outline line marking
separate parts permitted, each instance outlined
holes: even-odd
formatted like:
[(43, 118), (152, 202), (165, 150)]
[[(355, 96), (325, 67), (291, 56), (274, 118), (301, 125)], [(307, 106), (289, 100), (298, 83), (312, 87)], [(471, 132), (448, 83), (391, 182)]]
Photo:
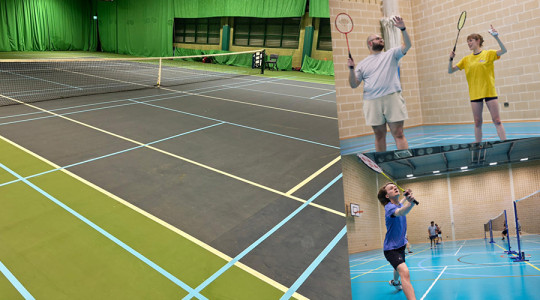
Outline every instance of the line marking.
[[(226, 261), (231, 261), (232, 258), (209, 245), (205, 243), (172, 225), (149, 213), (121, 198), (75, 174), (65, 169), (61, 169), (61, 167), (11, 141), (0, 135), (0, 138), (15, 147), (42, 161), (79, 181), (96, 190), (116, 201), (166, 228), (215, 255)], [(287, 291), (288, 288), (263, 274), (240, 262), (235, 263), (235, 265), (244, 271), (256, 277), (274, 287), (284, 292)]]
[[(198, 293), (201, 291), (216, 279), (231, 267), (238, 261), (241, 259), (280, 228), (306, 207), (307, 207), (310, 202), (314, 200), (343, 176), (340, 174), (330, 182), (324, 187), (320, 190), (307, 201), (300, 206), (294, 211), (276, 225), (266, 233), (258, 239), (229, 262), (193, 290), (193, 292)], [(191, 299), (193, 293), (191, 293), (186, 296), (182, 299)]]
[[(111, 153), (107, 154), (71, 164), (56, 168), (50, 170), (35, 174), (24, 177), (25, 179), (29, 179), (51, 173), (57, 171), (67, 169), (76, 166), (95, 161), (101, 159), (106, 158), (124, 153), (142, 148), (149, 145), (158, 143), (178, 137), (210, 128), (224, 124), (225, 123), (218, 123), (203, 127), (165, 138), (153, 141), (146, 144), (133, 147)], [(11, 184), (21, 181), (21, 180), (18, 179), (7, 182), (1, 183), (0, 187)]]
[(420, 300), (426, 299), (425, 298), (435, 284), (444, 272), (445, 271), (447, 267), (445, 265), (445, 268), (443, 269), (435, 280), (425, 293)]
[[(34, 105), (17, 100), (0, 94), (0, 96), (22, 104), (53, 115), (66, 120), (112, 136), (155, 151), (184, 161), (217, 173), (237, 180), (251, 185), (286, 197), (303, 203), (307, 201), (302, 199), (285, 193), (249, 180), (226, 172), (192, 160), (169, 152), (149, 145), (145, 145), (144, 143), (113, 133), (105, 130), (59, 114), (43, 109)], [(345, 217), (344, 213), (311, 202), (310, 205), (335, 214)]]
[[(529, 261), (525, 261), (523, 262), (529, 265), (535, 269), (539, 271), (540, 271), (540, 268), (539, 268), (529, 262)], [(507, 251), (507, 250), (496, 243), (495, 244), (495, 245), (502, 249), (504, 250), (502, 251)], [(517, 256), (519, 255), (513, 254), (512, 254), (513, 256)]]
[(23, 297), (27, 300), (33, 300), (35, 299), (26, 289), (17, 279), (1, 261), (0, 262), (0, 270), (4, 275), (11, 283)]
[[(387, 263), (377, 268), (373, 269), (370, 270), (366, 272), (356, 276), (352, 277), (351, 280), (355, 279), (362, 276), (370, 273), (380, 269), (391, 264)], [(414, 256), (418, 254), (428, 250), (430, 248), (426, 248), (426, 249), (416, 252), (412, 255), (409, 256)]]
[(315, 96), (314, 96), (308, 99), (314, 99), (327, 95), (334, 93), (335, 93), (335, 91), (331, 91), (331, 92), (326, 93)]
[(189, 286), (144, 256), (108, 232), (60, 201), (49, 194), (45, 191), (24, 178), (17, 173), (0, 163), (0, 167), (14, 176), (22, 180), (26, 184), (59, 206), (109, 239), (116, 244), (136, 257), (180, 287), (199, 299), (208, 299), (197, 292), (196, 292)]
[(292, 296), (311, 274), (318, 266), (322, 261), (336, 245), (347, 232), (346, 225), (334, 238), (325, 248), (319, 255), (301, 275), (294, 283), (290, 288), (279, 300), (283, 300), (290, 299)]
[[(231, 102), (238, 103), (260, 107), (267, 108), (284, 111), (312, 116), (330, 119), (337, 120), (337, 117), (332, 117), (293, 110), (285, 109), (277, 107), (251, 103), (237, 100), (224, 98), (186, 91), (180, 91), (168, 88), (161, 86), (160, 89), (182, 94), (194, 95), (218, 100)], [(102, 78), (130, 84), (142, 86), (147, 87), (151, 87), (150, 85), (144, 84), (129, 82), (117, 79), (100, 76), (72, 71), (65, 71), (77, 74), (86, 76)]]
[(454, 255), (455, 257), (461, 249), (462, 249), (463, 245), (461, 245)]
[(339, 156), (327, 164), (300, 183), (288, 191), (287, 190), (286, 195), (291, 195), (299, 189), (305, 185), (333, 165), (341, 159), (341, 156)]

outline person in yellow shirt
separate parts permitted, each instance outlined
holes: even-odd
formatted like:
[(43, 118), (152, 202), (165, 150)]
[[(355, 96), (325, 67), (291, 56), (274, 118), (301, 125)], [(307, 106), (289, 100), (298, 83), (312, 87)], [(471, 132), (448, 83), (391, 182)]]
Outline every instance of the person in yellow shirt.
[(499, 105), (497, 100), (498, 98), (495, 87), (494, 62), (507, 52), (505, 47), (499, 38), (498, 32), (491, 26), (489, 33), (493, 36), (500, 46), (500, 50), (483, 50), (482, 46), (484, 41), (480, 34), (472, 34), (467, 37), (467, 43), (470, 49), (473, 53), (466, 56), (454, 66), (453, 61), (455, 54), (452, 50), (450, 57), (448, 68), (448, 73), (451, 74), (464, 68), (469, 88), (469, 93), (475, 126), (475, 141), (479, 144), (482, 140), (482, 125), (483, 121), (482, 116), (484, 100), (489, 110), (498, 135), (501, 141), (507, 140), (505, 130), (500, 118)]

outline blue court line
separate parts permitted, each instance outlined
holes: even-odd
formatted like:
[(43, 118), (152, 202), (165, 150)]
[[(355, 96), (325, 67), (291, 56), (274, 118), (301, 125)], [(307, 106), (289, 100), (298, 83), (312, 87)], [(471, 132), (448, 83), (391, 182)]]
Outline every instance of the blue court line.
[(42, 81), (46, 82), (63, 86), (69, 87), (73, 89), (78, 89), (80, 90), (81, 88), (69, 85), (43, 79), (30, 76), (16, 73), (8, 71), (1, 71), (7, 73), (8, 73), (13, 75), (27, 78), (35, 80)]
[[(134, 147), (111, 153), (101, 156), (89, 159), (68, 165), (58, 168), (52, 169), (47, 171), (24, 177), (24, 179), (28, 179), (36, 177), (57, 171), (84, 164), (90, 162), (109, 157), (145, 147), (151, 145), (168, 140), (181, 136), (203, 130), (223, 124), (224, 123), (219, 123), (207, 126), (186, 132), (175, 135), (165, 138)], [(11, 181), (0, 184), (0, 187), (17, 182), (22, 181), (19, 179)]]
[[(286, 135), (264, 130), (252, 127), (230, 122), (225, 121), (200, 115), (190, 113), (157, 105), (148, 103), (151, 102), (159, 101), (172, 98), (190, 96), (188, 95), (183, 95), (174, 97), (168, 97), (161, 99), (157, 99), (146, 101), (138, 101), (130, 99), (126, 99), (127, 101), (131, 101), (138, 104), (143, 104), (154, 107), (167, 110), (201, 118), (218, 122), (222, 122), (231, 125), (245, 128), (274, 135), (309, 143), (331, 148), (339, 149), (339, 147), (313, 141), (308, 140)], [(85, 112), (101, 110), (114, 107), (118, 107), (132, 105), (128, 103), (123, 104), (115, 105), (112, 106), (103, 107), (61, 114), (57, 115), (64, 116)], [(0, 122), (0, 126), (42, 119), (58, 117), (56, 116), (46, 116), (37, 118), (1, 123)]]
[(319, 255), (302, 274), (294, 283), (289, 289), (279, 300), (283, 300), (290, 299), (292, 296), (305, 281), (318, 266), (322, 261), (336, 245), (347, 232), (346, 225), (334, 238), (327, 246)]
[[(334, 93), (337, 93), (334, 91), (330, 91), (332, 92), (325, 93), (320, 95), (314, 96), (308, 99), (313, 99), (327, 95)], [(335, 101), (331, 101), (334, 102), (335, 104)], [(328, 102), (330, 102), (329, 100)]]
[(33, 300), (35, 299), (26, 289), (16, 278), (7, 268), (0, 260), (0, 270), (4, 275), (25, 299), (29, 300)]
[(299, 138), (282, 134), (277, 133), (256, 128), (248, 126), (217, 119), (196, 114), (186, 112), (154, 104), (150, 104), (146, 102), (140, 102), (132, 100), (133, 101), (142, 104), (158, 108), (175, 112), (196, 117), (223, 123), (252, 130), (283, 137), (313, 144), (319, 145), (330, 148), (339, 149), (339, 147), (317, 142)]
[(343, 177), (341, 173), (338, 176), (325, 186), (308, 200), (299, 207), (285, 218), (266, 233), (244, 250), (230, 261), (202, 283), (191, 292), (182, 299), (191, 299), (195, 294), (193, 293), (198, 293), (206, 287), (230, 268), (237, 262), (250, 252), (285, 224), (306, 207), (320, 195), (324, 192), (336, 182)]
[(147, 258), (132, 248), (97, 225), (88, 219), (78, 213), (40, 188), (24, 178), (12, 170), (0, 163), (0, 167), (14, 176), (21, 180), (26, 184), (53, 202), (103, 235), (115, 243), (161, 274), (191, 294), (199, 299), (209, 300), (197, 292), (196, 292), (186, 284)]

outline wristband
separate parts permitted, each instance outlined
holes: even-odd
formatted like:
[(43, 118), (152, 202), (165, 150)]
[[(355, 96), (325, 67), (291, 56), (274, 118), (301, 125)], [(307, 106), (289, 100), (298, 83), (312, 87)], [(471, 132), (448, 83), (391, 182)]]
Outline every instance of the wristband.
[(349, 67), (350, 70), (354, 70), (354, 67), (353, 66), (349, 66)]
[(406, 27), (402, 28), (400, 28), (401, 31), (405, 31), (406, 29)]
[(449, 58), (450, 61), (453, 61), (453, 58)]

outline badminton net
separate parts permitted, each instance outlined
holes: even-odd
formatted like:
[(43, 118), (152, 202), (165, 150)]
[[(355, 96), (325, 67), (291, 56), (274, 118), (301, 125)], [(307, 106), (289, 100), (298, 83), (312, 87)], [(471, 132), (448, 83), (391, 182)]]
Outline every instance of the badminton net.
[(540, 205), (540, 190), (526, 196), (515, 201), (516, 203), (517, 216), (522, 233), (535, 234), (540, 234), (540, 223), (538, 220), (538, 212)]
[(259, 74), (263, 71), (260, 57), (264, 54), (262, 50), (252, 51), (234, 52), (213, 54), (156, 58), (96, 58), (74, 59), (39, 59), (35, 60), (23, 59), (0, 60), (0, 106), (81, 96), (159, 87), (170, 87), (186, 84), (226, 79), (242, 76)]

